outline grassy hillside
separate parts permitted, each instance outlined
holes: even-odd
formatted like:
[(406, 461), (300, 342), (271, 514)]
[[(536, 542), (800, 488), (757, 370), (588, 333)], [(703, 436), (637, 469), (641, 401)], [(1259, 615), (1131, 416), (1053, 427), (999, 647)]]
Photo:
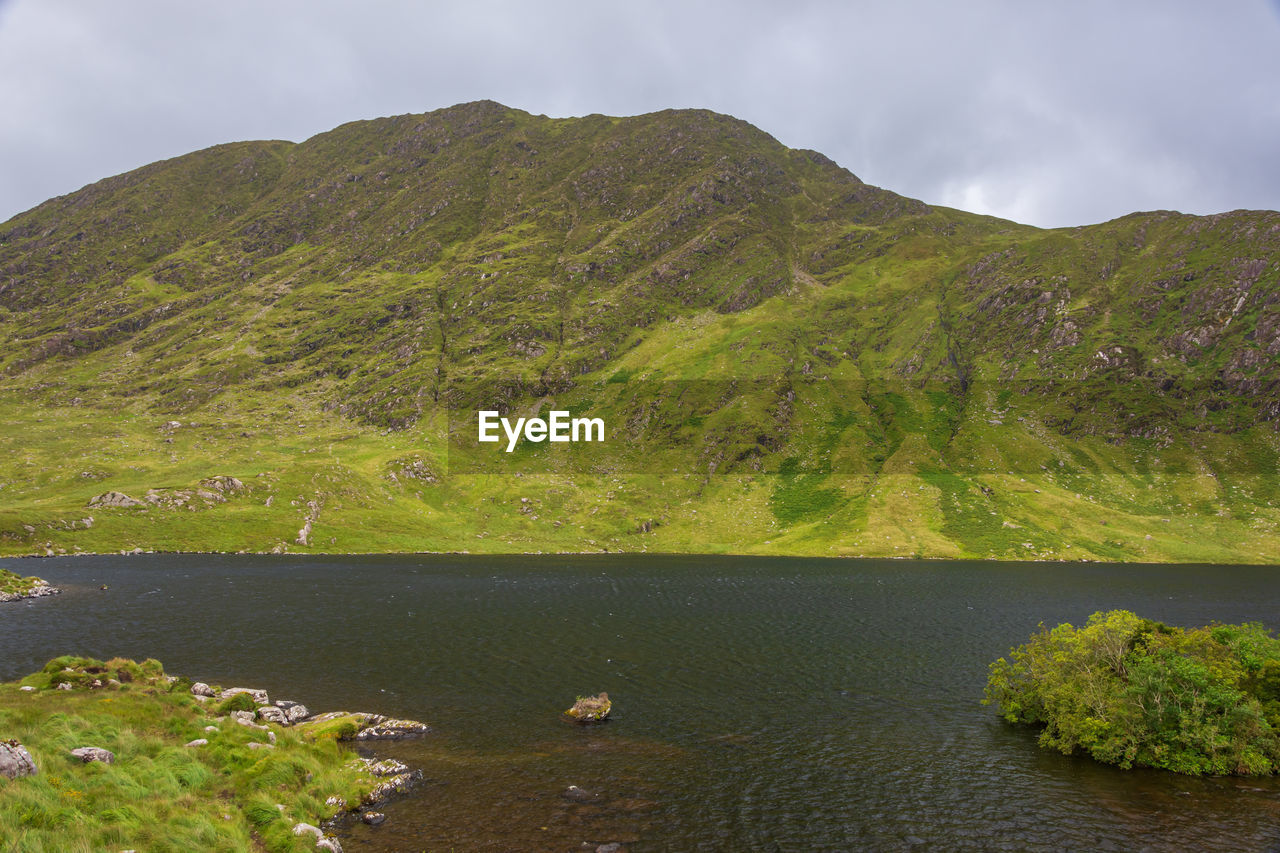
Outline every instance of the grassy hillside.
[[(866, 184), (816, 152), (793, 151), (739, 120), (695, 110), (625, 118), (546, 119), (483, 101), (423, 115), (356, 122), (305, 141), (228, 144), (150, 166), (54, 199), (0, 227), (0, 554), (157, 549), (306, 552), (639, 550), (1134, 560), (1280, 561), (1280, 263), (1280, 213), (1237, 212), (1208, 218), (1149, 212), (1094, 226), (1046, 231), (912, 201)], [(604, 445), (525, 445), (512, 454), (473, 441), (477, 408), (524, 416), (557, 408), (604, 418), (609, 430)], [(137, 507), (88, 505), (113, 490), (141, 502)]]

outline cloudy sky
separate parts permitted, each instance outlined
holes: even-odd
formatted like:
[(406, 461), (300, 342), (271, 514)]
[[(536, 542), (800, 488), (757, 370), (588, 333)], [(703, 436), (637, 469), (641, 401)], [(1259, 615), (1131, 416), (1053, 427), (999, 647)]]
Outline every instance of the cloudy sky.
[(1240, 208), (1280, 208), (1280, 0), (1145, 0), (1057, 3), (984, 0), (880, 3), (790, 0), (584, 2), (473, 0), (467, 3), (228, 0), (200, 4), (155, 0), (0, 0), (0, 220), (103, 177), (220, 142), (267, 138), (301, 140), (348, 120), (430, 110), (483, 97), (549, 116), (641, 113), (671, 107), (704, 107), (748, 120), (790, 146), (819, 149), (869, 182), (924, 200), (1045, 226), (1085, 224), (1157, 207), (1201, 214)]

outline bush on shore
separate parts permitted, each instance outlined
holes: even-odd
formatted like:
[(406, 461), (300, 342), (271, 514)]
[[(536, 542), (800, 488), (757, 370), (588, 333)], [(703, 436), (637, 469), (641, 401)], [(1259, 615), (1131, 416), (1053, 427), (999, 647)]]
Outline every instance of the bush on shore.
[(1039, 743), (1067, 754), (1080, 753), (1123, 768), (1144, 766), (1197, 775), (1267, 775), (1280, 768), (1280, 641), (1258, 623), (1181, 628), (1142, 618), (1127, 610), (1094, 613), (1082, 629), (1065, 623), (1049, 631), (1042, 624), (1038, 633), (991, 665), (984, 704), (995, 704), (1008, 722), (1041, 726)]

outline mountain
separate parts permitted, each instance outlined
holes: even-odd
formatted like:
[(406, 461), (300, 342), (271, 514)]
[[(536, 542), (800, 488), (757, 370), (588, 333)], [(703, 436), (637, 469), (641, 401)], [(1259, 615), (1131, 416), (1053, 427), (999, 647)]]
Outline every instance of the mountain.
[[(792, 150), (745, 122), (701, 110), (555, 120), (480, 101), (430, 113), (349, 123), (305, 142), (233, 142), (148, 166), (49, 201), (0, 225), (0, 554), (146, 549), (313, 552), (622, 550), (1223, 562), (1280, 562), (1280, 213), (1244, 210), (1204, 218), (1158, 210), (1087, 227), (1045, 230), (931, 205), (871, 186), (817, 152)], [(603, 420), (608, 438), (594, 444), (478, 444), (475, 413), (484, 408), (514, 419), (562, 410)]]

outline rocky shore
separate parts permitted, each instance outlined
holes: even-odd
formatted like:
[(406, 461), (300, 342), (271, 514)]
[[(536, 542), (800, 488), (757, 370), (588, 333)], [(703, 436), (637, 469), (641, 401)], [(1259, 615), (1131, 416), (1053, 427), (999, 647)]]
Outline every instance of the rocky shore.
[[(386, 819), (377, 807), (394, 796), (407, 792), (421, 777), (421, 772), (393, 759), (380, 759), (333, 748), (332, 742), (368, 743), (423, 735), (431, 731), (426, 723), (362, 711), (333, 711), (316, 714), (298, 701), (272, 698), (265, 690), (253, 687), (222, 687), (166, 675), (158, 661), (99, 660), (61, 657), (17, 685), (14, 698), (25, 695), (42, 706), (53, 701), (45, 713), (92, 702), (96, 712), (124, 713), (124, 704), (132, 704), (130, 725), (177, 714), (184, 723), (173, 726), (170, 748), (213, 768), (224, 764), (227, 771), (248, 766), (313, 767), (290, 794), (274, 785), (269, 808), (251, 802), (242, 808), (247, 821), (258, 833), (273, 825), (275, 833), (288, 835), (287, 848), (341, 851), (341, 844), (330, 832), (355, 820), (376, 826)], [(128, 768), (143, 758), (129, 739), (112, 741), (115, 723), (90, 731), (73, 747), (64, 743), (52, 754), (40, 735), (28, 740), (39, 728), (15, 740), (16, 731), (0, 732), (0, 775), (9, 779), (38, 778), (43, 765), (52, 765), (54, 775), (70, 775), (69, 767), (98, 762)], [(89, 777), (75, 780), (76, 791), (92, 785)], [(83, 814), (88, 825), (100, 817), (92, 811)], [(86, 693), (112, 694), (94, 701)]]
[[(4, 584), (4, 588), (0, 588), (0, 602), (7, 602), (59, 594), (61, 590), (52, 586), (45, 580), (38, 578), (19, 579), (14, 585)], [(6, 580), (0, 577), (0, 581)]]

